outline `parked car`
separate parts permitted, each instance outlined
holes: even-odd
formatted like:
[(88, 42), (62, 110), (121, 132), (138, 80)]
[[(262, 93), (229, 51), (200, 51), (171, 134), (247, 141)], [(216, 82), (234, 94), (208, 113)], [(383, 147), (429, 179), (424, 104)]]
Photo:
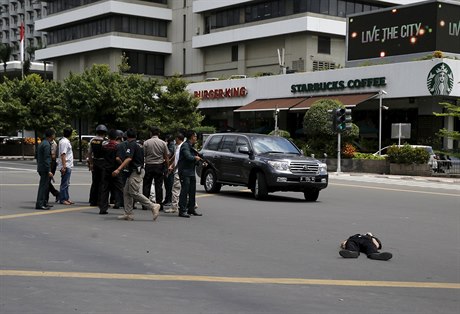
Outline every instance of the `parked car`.
[[(414, 148), (421, 148), (425, 150), (429, 153), (430, 157), (428, 163), (433, 170), (435, 170), (438, 168), (437, 157), (433, 150), (431, 146), (417, 145), (408, 145)], [(386, 157), (388, 148), (392, 147), (393, 146), (387, 146), (381, 149), (381, 155), (382, 157)], [(372, 155), (376, 155), (375, 156), (379, 155), (379, 151), (378, 151)], [(402, 147), (405, 145), (394, 145), (398, 147)]]
[(197, 169), (197, 173), (200, 178), (200, 182), (208, 193), (218, 193), (223, 185), (240, 186), (245, 186), (251, 189), (256, 199), (264, 199), (270, 192), (281, 191), (295, 191), (304, 193), (304, 198), (308, 201), (317, 201), (321, 189), (327, 188), (328, 182), (327, 164), (313, 158), (303, 156), (302, 152), (290, 141), (282, 137), (248, 133), (217, 133), (209, 136), (204, 144), (200, 154), (208, 161), (206, 165), (200, 165)]

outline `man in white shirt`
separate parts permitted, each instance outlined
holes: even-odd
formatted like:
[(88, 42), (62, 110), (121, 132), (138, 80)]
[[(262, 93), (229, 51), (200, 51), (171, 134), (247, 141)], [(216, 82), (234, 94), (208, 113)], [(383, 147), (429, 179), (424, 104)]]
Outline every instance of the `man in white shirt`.
[(175, 138), (176, 146), (174, 161), (170, 166), (168, 170), (169, 171), (174, 173), (174, 178), (172, 190), (172, 205), (171, 209), (165, 210), (165, 212), (170, 213), (177, 213), (178, 209), (179, 198), (181, 187), (180, 180), (178, 172), (177, 164), (179, 160), (180, 148), (184, 141), (184, 136), (182, 133), (178, 133)]
[(59, 142), (59, 156), (56, 156), (57, 164), (57, 168), (61, 174), (61, 180), (59, 196), (59, 203), (66, 205), (71, 205), (75, 203), (70, 200), (69, 191), (70, 179), (73, 166), (73, 157), (72, 146), (69, 140), (72, 133), (72, 128), (66, 128), (63, 132), (63, 137)]

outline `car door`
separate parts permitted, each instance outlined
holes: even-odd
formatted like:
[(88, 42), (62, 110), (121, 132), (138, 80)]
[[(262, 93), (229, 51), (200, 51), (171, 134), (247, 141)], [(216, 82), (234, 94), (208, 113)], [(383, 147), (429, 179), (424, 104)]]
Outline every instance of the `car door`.
[(235, 170), (235, 182), (246, 184), (249, 180), (249, 175), (251, 166), (250, 164), (251, 162), (248, 153), (242, 153), (238, 151), (242, 147), (246, 147), (249, 152), (250, 148), (251, 150), (249, 142), (247, 138), (243, 136), (238, 136), (236, 141), (234, 157), (232, 161), (232, 166)]
[(219, 152), (219, 162), (220, 164), (219, 169), (221, 173), (221, 178), (223, 181), (234, 182), (236, 177), (235, 172), (236, 171), (234, 162), (235, 158), (235, 144), (237, 136), (235, 135), (224, 135), (220, 146), (218, 150)]
[(222, 180), (222, 177), (220, 169), (221, 167), (221, 161), (219, 149), (220, 148), (223, 137), (222, 135), (213, 135), (209, 140), (206, 144), (206, 145), (203, 151), (204, 157), (211, 162), (214, 169), (216, 169), (216, 175), (218, 180)]

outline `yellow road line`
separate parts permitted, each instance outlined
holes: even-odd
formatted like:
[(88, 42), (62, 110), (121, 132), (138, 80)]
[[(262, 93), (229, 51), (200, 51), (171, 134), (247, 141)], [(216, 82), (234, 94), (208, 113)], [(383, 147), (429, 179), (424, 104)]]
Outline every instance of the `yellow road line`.
[(383, 190), (389, 191), (404, 192), (435, 195), (446, 196), (451, 196), (460, 197), (460, 193), (455, 194), (445, 193), (434, 192), (422, 191), (411, 190), (401, 189), (386, 188), (382, 187), (367, 186), (361, 185), (347, 184), (333, 183), (329, 183), (329, 185), (343, 186), (348, 187), (354, 187), (370, 189)]
[(32, 216), (36, 216), (53, 214), (69, 212), (77, 211), (81, 211), (81, 210), (93, 208), (93, 207), (86, 206), (84, 207), (78, 207), (62, 209), (49, 210), (32, 212), (19, 214), (5, 215), (0, 216), (0, 220), (18, 218)]
[(156, 281), (174, 281), (197, 282), (230, 283), (257, 284), (303, 285), (349, 286), (362, 287), (381, 287), (404, 288), (420, 288), (443, 289), (460, 289), (460, 283), (426, 282), (383, 281), (336, 280), (320, 279), (288, 278), (267, 278), (245, 277), (196, 276), (184, 275), (125, 274), (115, 273), (94, 273), (72, 272), (33, 271), (11, 270), (0, 270), (0, 276), (38, 277), (47, 278), (68, 278), (91, 279), (137, 280)]

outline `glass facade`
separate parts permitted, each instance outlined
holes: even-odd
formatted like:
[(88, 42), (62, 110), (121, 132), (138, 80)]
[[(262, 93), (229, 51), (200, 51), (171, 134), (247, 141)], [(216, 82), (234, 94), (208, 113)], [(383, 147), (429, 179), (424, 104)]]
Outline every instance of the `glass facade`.
[(240, 8), (233, 8), (216, 11), (206, 17), (206, 34), (214, 29), (252, 22), (301, 13), (311, 12), (334, 16), (345, 17), (346, 15), (377, 10), (389, 6), (385, 5), (370, 4), (362, 1), (346, 0), (272, 0), (244, 6)]
[[(82, 6), (99, 2), (103, 2), (100, 0), (56, 0), (54, 1), (50, 0), (52, 1), (47, 1), (48, 5), (48, 14), (51, 14), (60, 12)], [(145, 2), (149, 2), (163, 4), (167, 4), (167, 0), (142, 0)]]
[(128, 63), (131, 68), (126, 72), (131, 73), (136, 73), (150, 75), (164, 76), (165, 60), (165, 56), (160, 54), (156, 54), (137, 51), (127, 50), (123, 52), (128, 59)]
[(113, 15), (98, 19), (89, 21), (85, 21), (82, 23), (54, 30), (48, 32), (48, 44), (54, 44), (98, 35), (113, 32), (117, 32), (160, 37), (167, 37), (167, 22), (162, 20), (158, 20), (126, 15)]

